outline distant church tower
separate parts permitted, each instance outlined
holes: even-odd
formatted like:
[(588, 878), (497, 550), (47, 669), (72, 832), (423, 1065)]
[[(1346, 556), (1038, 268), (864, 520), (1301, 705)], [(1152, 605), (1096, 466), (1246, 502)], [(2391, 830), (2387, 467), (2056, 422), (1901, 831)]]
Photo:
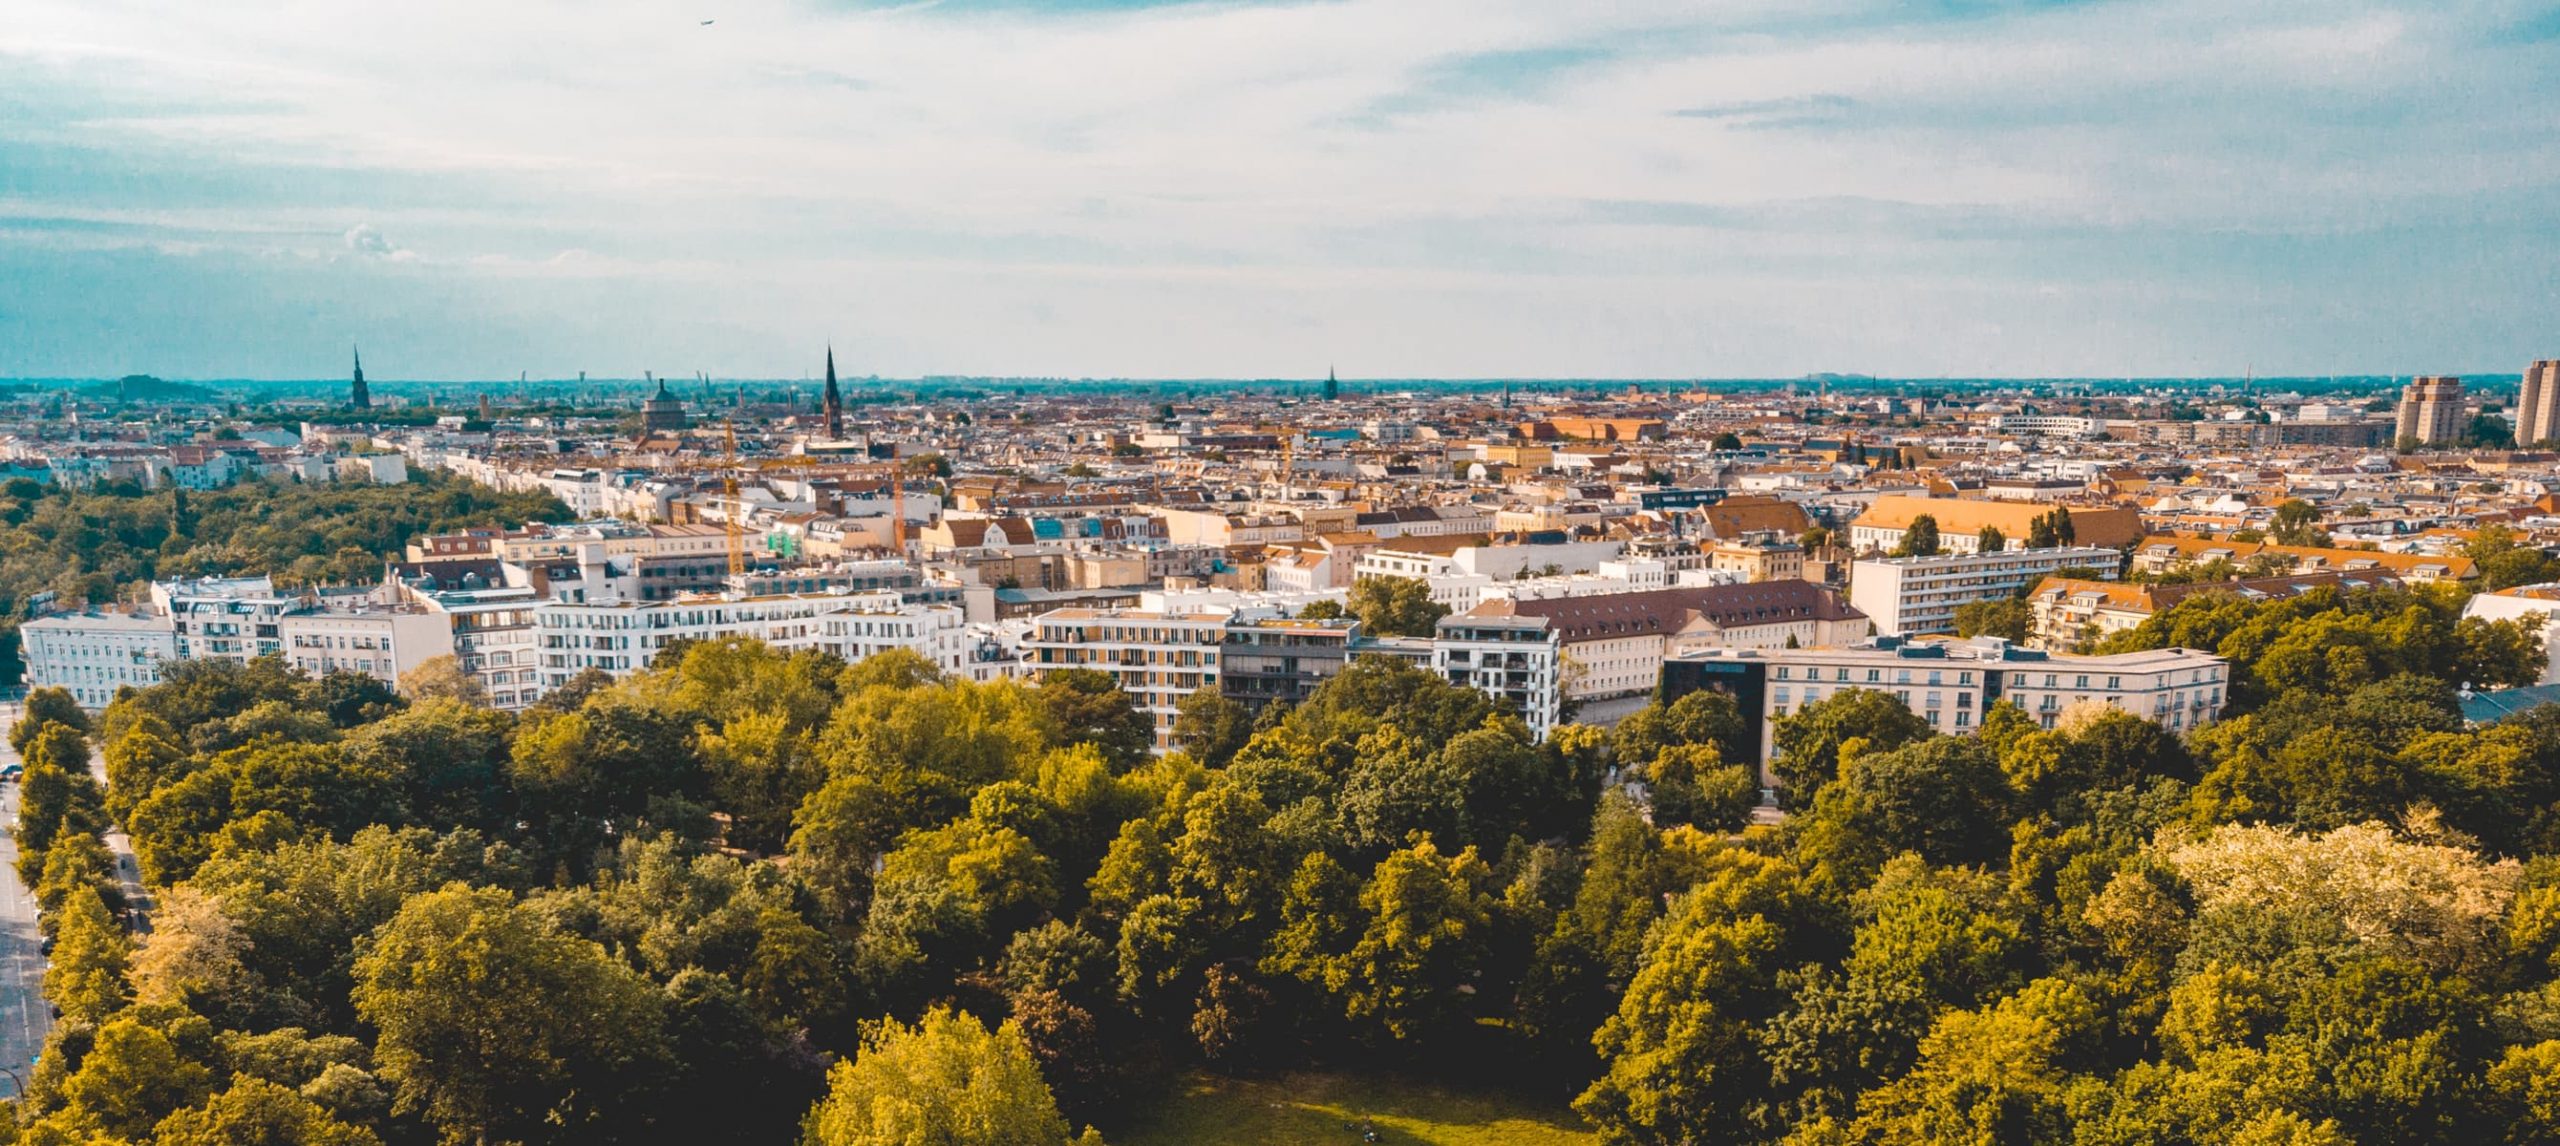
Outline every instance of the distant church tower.
[(842, 395), (840, 391), (830, 344), (826, 354), (825, 382), (822, 403), (825, 436), (832, 441), (843, 441)]
[(1323, 400), (1330, 402), (1338, 400), (1339, 396), (1339, 384), (1333, 368), (1328, 367), (1328, 376), (1321, 391)]
[(371, 405), (367, 386), (361, 363), (360, 347), (354, 351), (354, 359), (350, 397), (350, 407), (358, 409), (369, 409)]

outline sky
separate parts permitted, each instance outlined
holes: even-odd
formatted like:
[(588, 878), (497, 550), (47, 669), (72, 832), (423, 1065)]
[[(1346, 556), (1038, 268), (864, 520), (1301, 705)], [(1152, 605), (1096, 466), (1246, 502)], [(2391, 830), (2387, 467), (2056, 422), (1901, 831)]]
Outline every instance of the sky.
[(11, 0), (0, 26), (0, 377), (320, 378), (342, 376), (353, 344), (376, 379), (809, 375), (830, 343), (849, 374), (1060, 377), (1788, 377), (1819, 371), (1922, 378), (2515, 373), (2560, 343), (2560, 2), (2370, 3), (2359, 0), (1203, 0), (562, 0), (352, 4), (339, 0)]

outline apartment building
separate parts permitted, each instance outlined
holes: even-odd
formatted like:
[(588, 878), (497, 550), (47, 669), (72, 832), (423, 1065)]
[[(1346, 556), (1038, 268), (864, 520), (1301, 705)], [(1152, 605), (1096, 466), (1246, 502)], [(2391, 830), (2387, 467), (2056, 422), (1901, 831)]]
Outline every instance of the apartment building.
[(409, 597), (445, 624), (459, 670), (481, 684), (491, 706), (512, 711), (531, 705), (544, 692), (540, 668), (537, 610), (543, 600), (531, 586), (494, 586), (412, 592)]
[(1360, 634), (1358, 621), (1350, 618), (1314, 620), (1275, 617), (1233, 618), (1224, 628), (1221, 650), (1220, 688), (1223, 695), (1256, 711), (1275, 702), (1294, 705), (1302, 702), (1355, 659)]
[(1857, 561), (1852, 565), (1849, 602), (1873, 621), (1877, 633), (1888, 636), (1953, 632), (1956, 609), (1964, 605), (2014, 596), (2047, 576), (2067, 568), (2097, 569), (2105, 578), (2113, 578), (2123, 558), (2117, 550), (2097, 545), (2038, 549), (2012, 549), (1990, 554), (1954, 553), (1930, 557), (1874, 558)]
[(1042, 614), (1025, 644), (1026, 660), (1037, 674), (1061, 668), (1090, 668), (1112, 674), (1139, 710), (1148, 714), (1155, 730), (1156, 752), (1172, 751), (1172, 726), (1181, 701), (1200, 688), (1221, 688), (1222, 656), (1231, 613), (1069, 608)]
[(2055, 727), (2062, 713), (2081, 703), (2105, 703), (2179, 733), (2215, 719), (2228, 699), (2229, 664), (2221, 658), (2198, 650), (2170, 649), (2098, 656), (2056, 654), (2018, 647), (1993, 637), (1958, 641), (1912, 641), (1897, 637), (1880, 637), (1848, 647), (1811, 649), (1730, 649), (1699, 651), (1665, 665), (1663, 695), (1667, 701), (1704, 687), (1734, 694), (1759, 746), (1763, 785), (1776, 784), (1769, 767), (1779, 722), (1809, 706), (1856, 688), (1892, 695), (1941, 734), (1966, 735), (1976, 731), (1990, 706), (2004, 699), (2017, 704), (2045, 727)]
[(387, 685), (396, 685), (402, 675), (431, 659), (454, 654), (453, 633), (446, 619), (416, 605), (385, 605), (370, 602), (283, 615), (277, 622), (286, 663), (318, 677), (334, 672), (357, 672), (373, 677)]
[(2460, 378), (2451, 376), (2417, 377), (2404, 388), (2396, 409), (2398, 439), (2425, 445), (2446, 445), (2458, 442), (2465, 427), (2465, 388)]
[(160, 681), (164, 661), (221, 658), (242, 662), (273, 655), (309, 673), (360, 672), (394, 685), (401, 674), (430, 659), (453, 652), (449, 629), (427, 609), (375, 593), (281, 593), (267, 577), (223, 579), (186, 579), (153, 583), (150, 604), (129, 611), (64, 613), (29, 621), (21, 628), (29, 685), (67, 687), (84, 707), (103, 708), (121, 686), (147, 687)]
[(1560, 723), (1564, 658), (1561, 636), (1545, 617), (1469, 613), (1446, 617), (1439, 622), (1432, 645), (1432, 669), (1453, 684), (1476, 689), (1507, 703), (1519, 713), (1535, 738), (1542, 740)]
[(24, 623), (19, 629), (30, 688), (65, 688), (84, 709), (104, 709), (121, 687), (145, 688), (159, 682), (162, 662), (177, 658), (174, 627), (166, 616), (119, 612), (91, 611), (49, 615)]
[(2029, 642), (2035, 648), (2066, 652), (2079, 651), (2116, 633), (2137, 627), (2153, 615), (2197, 594), (2225, 593), (2256, 601), (2287, 598), (2322, 588), (2350, 590), (2399, 586), (2399, 578), (2385, 571), (2331, 572), (2174, 584), (2152, 584), (2045, 577), (2027, 597), (2032, 619)]
[(2475, 563), (2469, 557), (2230, 541), (2216, 538), (2154, 535), (2143, 539), (2131, 554), (2130, 566), (2133, 572), (2159, 574), (2223, 561), (2240, 568), (2271, 567), (2291, 573), (2337, 572), (2386, 572), (2404, 581), (2418, 583), (2467, 579), (2478, 573)]
[(962, 611), (954, 606), (908, 604), (895, 592), (701, 596), (670, 601), (542, 602), (535, 607), (542, 688), (555, 688), (589, 667), (620, 676), (648, 668), (658, 653), (677, 643), (738, 637), (757, 639), (784, 651), (818, 650), (854, 661), (892, 649), (913, 650), (947, 673), (962, 674), (968, 648)]

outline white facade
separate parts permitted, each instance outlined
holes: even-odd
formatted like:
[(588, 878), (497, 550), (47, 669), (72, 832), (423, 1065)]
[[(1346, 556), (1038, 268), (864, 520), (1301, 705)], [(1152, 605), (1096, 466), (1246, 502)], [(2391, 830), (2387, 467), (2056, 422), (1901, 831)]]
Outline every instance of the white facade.
[(535, 607), (543, 689), (556, 688), (586, 668), (597, 668), (619, 677), (648, 668), (658, 652), (679, 641), (750, 637), (784, 650), (817, 649), (854, 661), (891, 649), (913, 650), (943, 671), (957, 675), (964, 671), (965, 622), (960, 609), (946, 605), (908, 605), (894, 592), (851, 594), (797, 594), (748, 597), (687, 597), (668, 601), (591, 603), (544, 601)]
[(480, 683), (492, 707), (514, 711), (534, 703), (544, 690), (539, 669), (537, 610), (541, 602), (530, 587), (502, 587), (489, 589), (440, 591), (418, 595), (423, 605), (444, 622), (459, 669)]
[(1453, 616), (1441, 620), (1433, 644), (1433, 670), (1454, 684), (1476, 689), (1510, 703), (1519, 711), (1534, 737), (1542, 741), (1560, 721), (1564, 656), (1559, 637), (1542, 618)]
[(60, 687), (68, 690), (82, 707), (93, 710), (105, 708), (120, 687), (144, 688), (159, 682), (161, 662), (176, 657), (175, 629), (166, 616), (113, 613), (78, 613), (49, 616), (26, 622), (20, 629), (30, 688)]
[(2227, 699), (2229, 667), (2225, 659), (2198, 650), (2172, 649), (2097, 656), (2046, 654), (2019, 649), (1992, 638), (1971, 641), (1907, 643), (1888, 639), (1853, 648), (1760, 650), (1720, 654), (1765, 660), (1762, 760), (1773, 756), (1776, 722), (1805, 707), (1850, 689), (1869, 689), (1892, 694), (1938, 732), (1963, 736), (1977, 729), (1988, 706), (2002, 699), (2016, 704), (2049, 729), (2071, 706), (2092, 702), (2116, 707), (2179, 733), (2216, 719)]
[(1964, 604), (2012, 597), (2044, 577), (2067, 567), (2095, 568), (2107, 579), (2113, 579), (2122, 559), (2116, 550), (2103, 547), (2065, 547), (2040, 549), (2013, 549), (1991, 554), (1947, 554), (1931, 557), (1863, 559), (1852, 564), (1849, 601), (1873, 621), (1877, 633), (1888, 636), (1953, 632), (1955, 610)]
[(289, 614), (278, 619), (285, 661), (315, 676), (341, 671), (360, 672), (395, 686), (400, 676), (430, 659), (453, 654), (452, 632), (443, 618), (415, 607), (330, 610)]

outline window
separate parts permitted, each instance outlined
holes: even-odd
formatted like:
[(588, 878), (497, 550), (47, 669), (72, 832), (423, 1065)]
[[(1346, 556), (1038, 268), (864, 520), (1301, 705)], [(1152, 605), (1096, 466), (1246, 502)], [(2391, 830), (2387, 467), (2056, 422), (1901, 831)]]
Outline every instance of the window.
[(2119, 689), (2121, 686), (2121, 677), (2112, 675), (2107, 677), (2106, 682), (2106, 687), (2110, 689)]
[(2084, 689), (2089, 687), (2089, 676), (2085, 674), (2078, 674), (2075, 679), (2075, 688), (2080, 688)]
[(1787, 666), (1779, 666), (1777, 673), (1777, 679), (1782, 680), (1789, 680), (1790, 670)]

